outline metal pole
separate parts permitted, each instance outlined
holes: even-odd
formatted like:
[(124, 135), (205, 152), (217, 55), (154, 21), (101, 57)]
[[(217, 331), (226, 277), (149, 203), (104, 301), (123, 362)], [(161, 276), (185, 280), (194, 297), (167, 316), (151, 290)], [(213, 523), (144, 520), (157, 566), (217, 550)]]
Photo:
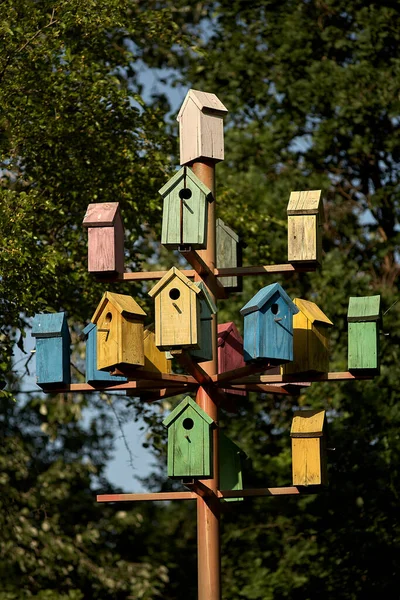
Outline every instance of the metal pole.
[[(214, 493), (211, 497), (198, 497), (197, 504), (198, 569), (198, 600), (221, 600), (220, 555), (220, 506), (217, 494), (219, 487), (219, 445), (218, 428), (214, 428), (213, 433), (213, 478), (203, 481)], [(211, 190), (214, 199), (208, 206), (207, 249), (198, 252), (203, 260), (212, 271), (216, 266), (216, 227), (215, 204), (215, 161), (195, 161), (191, 166), (197, 177)], [(219, 425), (218, 406), (206, 386), (200, 386), (196, 396), (196, 403)], [(210, 375), (218, 374), (217, 335), (217, 315), (213, 315), (212, 324), (213, 360), (201, 364), (204, 371)], [(201, 280), (200, 276), (196, 274), (194, 279)], [(215, 297), (209, 289), (209, 291), (215, 302)], [(207, 277), (203, 280), (207, 286)]]

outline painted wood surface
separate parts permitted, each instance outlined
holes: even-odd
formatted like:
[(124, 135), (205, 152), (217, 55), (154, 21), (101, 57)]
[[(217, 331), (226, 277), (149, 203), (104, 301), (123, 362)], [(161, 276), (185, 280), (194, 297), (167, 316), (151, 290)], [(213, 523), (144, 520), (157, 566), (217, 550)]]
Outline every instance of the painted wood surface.
[(171, 360), (168, 360), (166, 353), (162, 351), (156, 346), (155, 335), (154, 330), (147, 328), (144, 332), (144, 352), (145, 360), (144, 369), (147, 371), (151, 371), (165, 373), (171, 373), (172, 369)]
[(178, 114), (177, 119), (179, 123), (180, 137), (180, 162), (183, 166), (195, 160), (207, 158), (216, 161), (224, 160), (224, 151), (223, 118), (228, 111), (216, 95), (191, 89), (187, 95)]
[(175, 249), (183, 245), (189, 246), (193, 249), (201, 249), (206, 247), (207, 241), (207, 226), (208, 204), (212, 199), (211, 191), (197, 177), (189, 167), (182, 167), (159, 191), (163, 199), (163, 209), (161, 242), (166, 248)]
[(60, 313), (42, 314), (36, 314), (33, 321), (31, 336), (36, 338), (36, 370), (37, 384), (44, 389), (54, 388), (70, 384), (71, 379), (70, 368), (70, 345), (71, 341), (65, 312)]
[(86, 341), (86, 353), (85, 357), (86, 369), (85, 378), (87, 383), (91, 384), (95, 384), (98, 382), (107, 382), (111, 383), (113, 382), (117, 384), (123, 382), (127, 382), (127, 378), (123, 376), (114, 376), (109, 373), (111, 372), (102, 371), (97, 369), (97, 326), (93, 323), (89, 323), (83, 331)]
[[(219, 431), (219, 446), (220, 468), (220, 488), (223, 490), (243, 490), (242, 460), (245, 458), (245, 453), (220, 430)], [(226, 498), (225, 501), (239, 501), (243, 500), (243, 497), (239, 497), (235, 498)]]
[(119, 202), (113, 203), (97, 203), (89, 205), (83, 222), (84, 227), (88, 227), (88, 271), (94, 273), (105, 273), (107, 274), (124, 272), (124, 231), (123, 224), (119, 209)]
[(212, 315), (217, 314), (217, 308), (209, 293), (203, 281), (194, 283), (200, 288), (201, 292), (198, 297), (200, 316), (200, 338), (201, 342), (199, 348), (190, 351), (191, 356), (200, 362), (212, 360), (213, 356), (212, 339)]
[(288, 262), (294, 262), (298, 261), (307, 262), (314, 262), (320, 265), (322, 254), (322, 232), (319, 220), (318, 215), (306, 215), (302, 216), (288, 216)]
[(350, 297), (349, 302), (347, 320), (348, 318), (348, 370), (363, 371), (375, 373), (379, 373), (380, 368), (379, 351), (379, 328), (381, 317), (380, 295), (365, 297)]
[(211, 432), (214, 422), (191, 398), (186, 397), (162, 423), (168, 428), (168, 476), (172, 478), (180, 478), (193, 477), (203, 479), (212, 477), (212, 439)]
[[(242, 368), (246, 365), (243, 356), (243, 339), (238, 330), (233, 322), (227, 322), (229, 323), (218, 324), (218, 372), (221, 373)], [(221, 391), (234, 395), (247, 396), (247, 392), (244, 390), (225, 389)]]
[[(241, 250), (239, 238), (235, 232), (222, 221), (222, 219), (216, 219), (216, 252), (217, 268), (228, 268), (241, 266)], [(231, 291), (241, 291), (242, 287), (242, 278), (233, 275), (228, 277), (221, 277), (219, 280), (223, 285)]]
[(309, 486), (310, 485), (322, 485), (327, 483), (326, 452), (326, 445), (324, 432), (326, 419), (324, 410), (318, 411), (299, 411), (292, 421), (291, 435), (292, 441), (292, 465), (293, 485)]
[(349, 297), (348, 315), (347, 313), (348, 322), (368, 322), (372, 321), (376, 322), (381, 319), (380, 294), (375, 296), (361, 297)]
[(319, 308), (315, 303), (306, 300), (295, 298), (294, 303), (300, 311), (293, 318), (293, 341), (294, 357), (293, 361), (280, 367), (283, 374), (300, 373), (311, 371), (320, 372), (329, 372), (329, 343), (330, 331), (333, 324), (329, 319)]
[(106, 292), (98, 306), (92, 318), (92, 322), (97, 325), (97, 368), (107, 370), (125, 366), (137, 367), (144, 366), (144, 343), (143, 339), (144, 327), (143, 323), (146, 314), (131, 296)]
[(201, 343), (200, 312), (198, 296), (201, 289), (178, 271), (174, 266), (150, 291), (149, 295), (155, 299), (155, 324), (156, 346), (162, 350), (167, 350), (181, 348), (198, 348)]

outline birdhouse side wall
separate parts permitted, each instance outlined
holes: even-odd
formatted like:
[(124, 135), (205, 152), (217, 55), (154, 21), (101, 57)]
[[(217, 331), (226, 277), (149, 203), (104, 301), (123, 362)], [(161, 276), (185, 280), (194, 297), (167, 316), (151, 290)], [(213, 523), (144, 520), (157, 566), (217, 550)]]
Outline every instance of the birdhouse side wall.
[(321, 262), (322, 246), (322, 239), (319, 215), (288, 215), (288, 262), (315, 262), (319, 264)]
[(150, 331), (145, 332), (144, 341), (144, 369), (147, 371), (152, 371), (160, 373), (171, 373), (171, 361), (167, 359), (165, 352), (158, 349), (155, 343), (155, 334)]
[[(231, 370), (237, 369), (245, 366), (245, 363), (243, 355), (243, 341), (241, 337), (239, 338), (232, 334), (232, 331), (227, 337), (222, 345), (218, 346), (218, 372), (221, 373)], [(228, 388), (221, 390), (227, 393), (235, 395), (246, 396), (247, 392), (244, 390), (233, 390)]]
[(300, 373), (309, 371), (326, 372), (329, 370), (329, 346), (330, 328), (314, 322), (314, 325), (301, 311), (293, 316), (293, 361), (282, 366), (281, 369), (282, 374)]
[[(168, 476), (174, 478), (190, 477), (203, 478), (207, 478), (211, 477), (212, 469), (212, 452), (211, 427), (190, 406), (169, 426), (168, 433)], [(187, 430), (182, 423), (187, 419), (191, 419), (193, 423), (193, 427)]]
[[(242, 463), (240, 453), (240, 449), (228, 438), (224, 435), (220, 433), (220, 444), (219, 448), (220, 466), (220, 490), (243, 490)], [(238, 501), (243, 500), (243, 498), (225, 498), (226, 502)]]
[(348, 369), (353, 370), (358, 369), (379, 370), (379, 343), (378, 326), (377, 322), (350, 322), (348, 325)]
[(292, 438), (292, 467), (293, 485), (305, 486), (314, 485), (322, 485), (327, 483), (325, 453), (325, 443), (323, 437), (315, 437), (313, 438)]
[[(200, 317), (197, 303), (196, 294), (188, 288), (186, 284), (176, 277), (170, 284), (165, 286), (155, 298), (156, 344), (161, 350), (168, 350), (172, 348), (197, 348), (201, 342), (200, 331)], [(179, 293), (179, 298), (170, 298), (177, 294), (172, 291), (176, 289)]]
[(121, 319), (121, 335), (120, 342), (118, 346), (119, 354), (119, 364), (126, 365), (136, 366), (140, 367), (144, 365), (145, 360), (144, 355), (144, 330), (143, 319), (132, 316), (126, 316)]
[[(217, 251), (216, 249), (217, 263), (217, 268), (229, 268), (238, 266), (238, 243), (221, 227), (217, 227), (216, 241)], [(238, 285), (238, 278), (234, 276), (222, 277), (218, 279), (226, 288), (236, 288)]]
[(36, 343), (36, 372), (37, 382), (39, 386), (44, 387), (59, 385), (65, 385), (69, 384), (71, 380), (70, 373), (70, 353), (69, 342), (61, 337), (55, 337), (53, 338), (37, 338)]
[(190, 351), (191, 356), (192, 356), (200, 361), (208, 361), (212, 360), (213, 356), (212, 341), (212, 319), (211, 318), (207, 319), (200, 319), (200, 335), (201, 343), (199, 348)]
[(200, 157), (201, 153), (199, 146), (199, 138), (201, 133), (200, 126), (200, 118), (201, 112), (195, 104), (192, 99), (189, 99), (180, 119), (179, 125), (180, 135), (180, 164), (183, 165), (187, 164)]
[(126, 382), (128, 378), (121, 376), (113, 376), (109, 373), (105, 371), (101, 371), (97, 369), (97, 326), (95, 326), (88, 335), (86, 342), (86, 355), (85, 359), (86, 365), (86, 382), (90, 384), (100, 381), (106, 381), (118, 383)]
[(200, 158), (209, 158), (218, 161), (224, 160), (224, 143), (223, 122), (223, 118), (224, 117), (201, 112), (200, 115), (200, 130), (198, 138), (200, 145)]

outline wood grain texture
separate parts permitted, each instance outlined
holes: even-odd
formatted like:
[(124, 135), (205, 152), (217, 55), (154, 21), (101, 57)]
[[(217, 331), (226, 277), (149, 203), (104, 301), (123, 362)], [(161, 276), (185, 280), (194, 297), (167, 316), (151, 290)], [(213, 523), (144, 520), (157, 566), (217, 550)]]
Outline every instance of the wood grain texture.
[[(238, 258), (241, 258), (241, 254), (239, 250), (239, 238), (234, 231), (225, 224), (221, 219), (216, 219), (216, 255), (218, 268), (234, 268), (241, 265)], [(220, 278), (220, 282), (231, 291), (238, 291), (240, 281), (237, 276), (231, 275), (233, 276)]]
[(154, 331), (145, 328), (144, 333), (144, 370), (152, 372), (150, 371), (165, 373), (171, 373), (172, 371), (171, 360), (168, 360), (165, 352), (161, 351), (156, 345)]
[(65, 313), (61, 312), (60, 313), (40, 314), (36, 314), (33, 320), (31, 336), (36, 338), (36, 370), (37, 384), (44, 389), (50, 389), (70, 384), (71, 377), (70, 370), (70, 346), (71, 340), (67, 321)]
[(322, 253), (322, 234), (321, 227), (318, 215), (301, 215), (297, 216), (288, 216), (288, 262), (314, 262), (320, 265)]
[(203, 282), (196, 282), (196, 285), (200, 288), (201, 292), (198, 296), (198, 300), (200, 324), (200, 341), (199, 348), (190, 351), (191, 356), (198, 360), (199, 362), (212, 360), (213, 356), (212, 331), (212, 315), (217, 314), (217, 308), (210, 295), (207, 288)]
[(310, 190), (306, 191), (295, 191), (291, 192), (287, 208), (287, 215), (306, 215), (319, 214), (323, 217), (323, 204), (321, 198), (321, 190)]
[(85, 357), (86, 369), (85, 378), (87, 383), (92, 384), (98, 382), (109, 382), (111, 386), (113, 382), (117, 384), (123, 382), (127, 382), (127, 378), (123, 376), (114, 376), (109, 373), (111, 372), (102, 371), (97, 369), (97, 326), (91, 322), (83, 331), (86, 339), (86, 352)]
[[(243, 339), (238, 330), (233, 322), (218, 324), (218, 369), (219, 373), (222, 373), (242, 368), (246, 366), (243, 356)], [(232, 389), (225, 389), (221, 390), (232, 395), (246, 396), (247, 394), (246, 390)]]
[(379, 330), (377, 322), (348, 322), (348, 368), (350, 371), (357, 370), (369, 370), (379, 372)]
[(121, 217), (118, 213), (112, 226), (100, 227), (88, 227), (88, 271), (92, 273), (124, 273), (124, 230)]
[(375, 296), (363, 297), (350, 297), (349, 302), (347, 318), (348, 322), (362, 322), (377, 321), (381, 319), (380, 294)]
[(292, 463), (293, 485), (321, 485), (327, 483), (325, 431), (326, 417), (324, 410), (310, 410), (306, 411), (298, 411), (293, 420), (290, 434), (292, 439)]

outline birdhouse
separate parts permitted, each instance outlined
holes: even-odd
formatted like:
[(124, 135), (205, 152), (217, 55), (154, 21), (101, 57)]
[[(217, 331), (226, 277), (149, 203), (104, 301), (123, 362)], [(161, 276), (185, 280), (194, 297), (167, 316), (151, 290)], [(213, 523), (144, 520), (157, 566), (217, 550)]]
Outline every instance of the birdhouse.
[(163, 199), (162, 233), (161, 242), (167, 248), (176, 249), (182, 246), (189, 246), (193, 249), (201, 249), (207, 246), (207, 235), (208, 203), (213, 200), (212, 193), (188, 167), (182, 167), (159, 191)]
[(184, 165), (193, 161), (201, 159), (211, 159), (216, 162), (224, 160), (224, 146), (223, 119), (228, 111), (215, 94), (190, 89), (185, 98), (177, 117), (179, 123), (180, 141), (180, 164)]
[(300, 311), (293, 318), (293, 324), (294, 334), (293, 338), (294, 346), (294, 357), (293, 362), (288, 363), (281, 367), (282, 374), (300, 373), (310, 371), (325, 372), (329, 372), (329, 341), (330, 331), (333, 325), (329, 318), (323, 313), (315, 303), (301, 299), (294, 299), (294, 303)]
[[(220, 473), (220, 484), (219, 486), (222, 491), (231, 490), (243, 490), (242, 465), (242, 460), (246, 457), (245, 453), (220, 430), (219, 431), (219, 451)], [(244, 499), (240, 497), (238, 498), (225, 498), (226, 502), (242, 501)]]
[(149, 371), (153, 371), (159, 373), (172, 373), (171, 362), (172, 361), (167, 359), (166, 353), (158, 349), (155, 342), (155, 332), (150, 328), (146, 328), (144, 331), (144, 353), (145, 359), (144, 370)]
[(33, 320), (32, 337), (36, 337), (36, 369), (37, 383), (41, 388), (61, 387), (70, 383), (71, 379), (70, 372), (70, 346), (71, 340), (66, 315), (63, 311), (59, 313), (43, 314), (36, 314)]
[(291, 428), (292, 448), (292, 465), (293, 485), (297, 486), (320, 485), (327, 484), (326, 446), (326, 438), (324, 429), (326, 424), (325, 411), (306, 410), (304, 411), (298, 411), (293, 419)]
[(113, 202), (109, 203), (90, 203), (83, 221), (83, 226), (88, 228), (88, 271), (99, 274), (124, 273), (124, 229), (118, 202)]
[(92, 385), (99, 383), (122, 383), (127, 381), (127, 378), (123, 376), (114, 376), (106, 371), (98, 370), (97, 365), (97, 327), (98, 326), (91, 322), (82, 330), (86, 340), (86, 382)]
[(191, 351), (190, 354), (198, 361), (209, 361), (213, 359), (212, 336), (212, 315), (217, 313), (217, 308), (207, 288), (203, 282), (196, 282), (195, 284), (200, 288), (201, 292), (199, 295), (200, 325), (200, 341), (201, 339), (200, 347)]
[(178, 269), (172, 267), (156, 285), (150, 290), (149, 295), (155, 298), (155, 326), (156, 344), (159, 349), (166, 350), (181, 348), (198, 348), (201, 342), (200, 316), (199, 301), (198, 297), (201, 292), (200, 288), (183, 275)]
[[(243, 355), (243, 340), (233, 321), (222, 324), (218, 324), (218, 372), (220, 373), (241, 368), (245, 366)], [(224, 392), (235, 395), (246, 396), (246, 390), (241, 390), (223, 389)]]
[(170, 414), (163, 422), (164, 426), (168, 429), (168, 476), (172, 478), (195, 478), (204, 479), (212, 477), (212, 458), (213, 454), (212, 443), (212, 429), (215, 425), (214, 421), (199, 407), (193, 399), (186, 397)]
[[(216, 221), (216, 260), (218, 268), (229, 268), (241, 266), (242, 262), (242, 247), (238, 235), (219, 218)], [(223, 285), (231, 291), (242, 291), (242, 277), (230, 276), (228, 277), (220, 277), (219, 280)]]
[(321, 262), (322, 242), (323, 203), (321, 197), (321, 190), (316, 190), (312, 191), (299, 191), (291, 193), (287, 209), (288, 219), (288, 262), (313, 262), (318, 264)]
[(293, 315), (297, 314), (299, 310), (279, 284), (275, 283), (261, 289), (240, 311), (244, 318), (244, 358), (245, 362), (254, 361), (265, 361), (271, 364), (280, 364), (293, 360)]
[(379, 355), (379, 326), (381, 318), (380, 305), (380, 295), (366, 297), (350, 297), (349, 302), (347, 320), (348, 318), (348, 367), (349, 371), (357, 370), (373, 373), (379, 373), (380, 366)]
[(120, 294), (105, 292), (92, 318), (92, 323), (97, 324), (97, 370), (109, 370), (126, 366), (139, 367), (144, 365), (144, 345), (143, 338), (145, 313), (132, 297)]

